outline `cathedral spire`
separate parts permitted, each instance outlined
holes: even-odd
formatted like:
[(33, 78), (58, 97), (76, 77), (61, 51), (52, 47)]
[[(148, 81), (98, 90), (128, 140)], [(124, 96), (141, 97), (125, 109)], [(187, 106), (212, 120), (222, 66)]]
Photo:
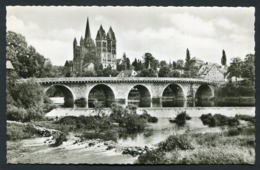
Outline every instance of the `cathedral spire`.
[(85, 39), (89, 39), (90, 38), (91, 40), (91, 36), (89, 24), (89, 19), (87, 18), (86, 28), (85, 33)]

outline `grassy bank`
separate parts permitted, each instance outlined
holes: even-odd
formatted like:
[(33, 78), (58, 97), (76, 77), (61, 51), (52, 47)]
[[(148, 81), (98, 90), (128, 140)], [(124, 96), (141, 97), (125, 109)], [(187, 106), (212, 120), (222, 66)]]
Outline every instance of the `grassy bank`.
[(252, 126), (248, 127), (238, 128), (233, 128), (227, 131), (220, 133), (193, 134), (187, 134), (171, 136), (165, 141), (160, 143), (157, 149), (149, 151), (145, 154), (141, 155), (136, 163), (141, 164), (254, 164), (255, 160), (255, 128)]

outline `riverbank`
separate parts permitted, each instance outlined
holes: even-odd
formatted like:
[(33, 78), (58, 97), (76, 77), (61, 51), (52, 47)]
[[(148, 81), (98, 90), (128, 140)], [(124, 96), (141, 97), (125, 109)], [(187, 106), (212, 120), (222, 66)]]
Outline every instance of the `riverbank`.
[[(154, 107), (156, 108), (138, 108), (137, 110), (137, 114), (141, 114), (146, 110), (151, 116), (160, 117), (171, 117), (175, 116), (180, 112), (186, 110), (189, 115), (193, 117), (199, 117), (203, 114), (207, 114), (210, 113), (214, 114), (219, 113), (228, 116), (234, 116), (237, 114), (242, 114), (246, 115), (255, 116), (255, 107), (184, 107), (179, 107), (169, 108), (171, 107), (158, 108)], [(93, 116), (97, 115), (97, 111), (95, 109), (91, 108), (56, 108), (51, 111), (45, 115), (45, 117), (50, 118), (56, 118), (67, 116)], [(111, 115), (111, 109), (109, 108), (102, 108), (103, 112), (107, 115)]]
[[(254, 160), (255, 137), (254, 132), (250, 134), (237, 135), (236, 131), (230, 136), (225, 136), (230, 128), (226, 126), (220, 127), (210, 127), (202, 123), (198, 116), (204, 113), (209, 113), (209, 108), (193, 108), (194, 110), (187, 110), (187, 114), (191, 115), (191, 120), (187, 120), (184, 126), (180, 127), (168, 120), (174, 118), (177, 113), (185, 108), (174, 108), (174, 112), (171, 108), (166, 108), (162, 110), (152, 108), (147, 112), (152, 115), (158, 115), (158, 123), (147, 123), (143, 131), (136, 133), (119, 133), (118, 124), (111, 124), (110, 128), (105, 128), (102, 130), (89, 130), (92, 118), (82, 119), (78, 122), (77, 118), (63, 120), (58, 123), (54, 120), (31, 122), (40, 127), (50, 129), (55, 129), (63, 132), (66, 136), (67, 140), (56, 147), (51, 147), (52, 141), (50, 137), (42, 137), (30, 134), (25, 139), (13, 141), (11, 140), (7, 141), (7, 159), (8, 163), (30, 163), (73, 164), (81, 163), (86, 164), (129, 164), (138, 163), (138, 159), (139, 155), (145, 155), (151, 152), (158, 156), (162, 153), (152, 152), (158, 148), (160, 142), (166, 141), (169, 136), (183, 135), (188, 134), (192, 140), (191, 144), (195, 142), (195, 149), (180, 150), (176, 153), (179, 158), (189, 158), (189, 155), (196, 157), (201, 154), (207, 159), (214, 160), (214, 154), (207, 154), (215, 151), (219, 153), (218, 158), (225, 153), (226, 149), (230, 157), (232, 157), (232, 149), (234, 149), (235, 163), (242, 163), (236, 160), (241, 159), (246, 163), (252, 164)], [(242, 110), (238, 108), (226, 108), (226, 111), (222, 108), (216, 109), (211, 110), (211, 114), (221, 113), (227, 115), (242, 114), (246, 113), (254, 115), (254, 108), (242, 108)], [(161, 155), (174, 155), (175, 151), (167, 151)], [(248, 126), (247, 121), (241, 121), (240, 125), (244, 128)], [(144, 111), (142, 109), (138, 109), (138, 114)], [(101, 139), (107, 136), (110, 138)], [(172, 160), (167, 163), (174, 163)], [(86, 121), (85, 125), (81, 123)], [(204, 139), (199, 143), (200, 139)], [(103, 125), (99, 127), (104, 128)]]

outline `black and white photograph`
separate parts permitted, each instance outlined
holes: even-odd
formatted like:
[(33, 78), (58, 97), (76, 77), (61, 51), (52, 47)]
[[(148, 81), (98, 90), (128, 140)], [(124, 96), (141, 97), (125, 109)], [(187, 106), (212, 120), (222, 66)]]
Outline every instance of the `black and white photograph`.
[(181, 165), (200, 164), (245, 164), (254, 165), (256, 161), (256, 149), (255, 105), (256, 101), (255, 72), (255, 7), (237, 7), (147, 6), (6, 6), (6, 133), (6, 164), (110, 164), (114, 165), (143, 164), (177, 164)]

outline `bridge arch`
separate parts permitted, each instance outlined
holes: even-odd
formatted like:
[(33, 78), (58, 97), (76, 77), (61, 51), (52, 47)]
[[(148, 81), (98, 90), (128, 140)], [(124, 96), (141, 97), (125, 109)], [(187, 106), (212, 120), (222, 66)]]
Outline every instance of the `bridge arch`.
[(136, 84), (132, 86), (130, 87), (132, 88), (128, 89), (127, 96), (126, 100), (128, 105), (131, 104), (135, 105), (139, 107), (151, 107), (152, 98), (152, 94), (149, 88), (146, 86), (142, 84)]
[(88, 107), (91, 108), (96, 107), (94, 106), (98, 103), (95, 102), (100, 102), (101, 107), (110, 107), (115, 101), (115, 94), (113, 90), (109, 85), (105, 84), (95, 84), (90, 90), (87, 95), (88, 103)]
[(50, 97), (53, 95), (55, 95), (55, 92), (60, 91), (62, 94), (64, 98), (64, 102), (63, 106), (66, 107), (72, 107), (73, 109), (74, 105), (75, 95), (72, 89), (69, 87), (65, 85), (61, 84), (54, 84), (46, 88), (45, 89), (44, 91), (46, 95), (48, 95)]
[(210, 85), (209, 85), (204, 84), (200, 85), (196, 91), (195, 90), (194, 95), (196, 100), (205, 99), (212, 99), (210, 98), (214, 97), (214, 88)]
[(184, 101), (186, 98), (186, 94), (184, 89), (181, 84), (175, 83), (170, 83), (165, 86), (163, 91), (162, 92), (161, 97), (162, 95), (162, 107), (180, 107), (184, 106)]

